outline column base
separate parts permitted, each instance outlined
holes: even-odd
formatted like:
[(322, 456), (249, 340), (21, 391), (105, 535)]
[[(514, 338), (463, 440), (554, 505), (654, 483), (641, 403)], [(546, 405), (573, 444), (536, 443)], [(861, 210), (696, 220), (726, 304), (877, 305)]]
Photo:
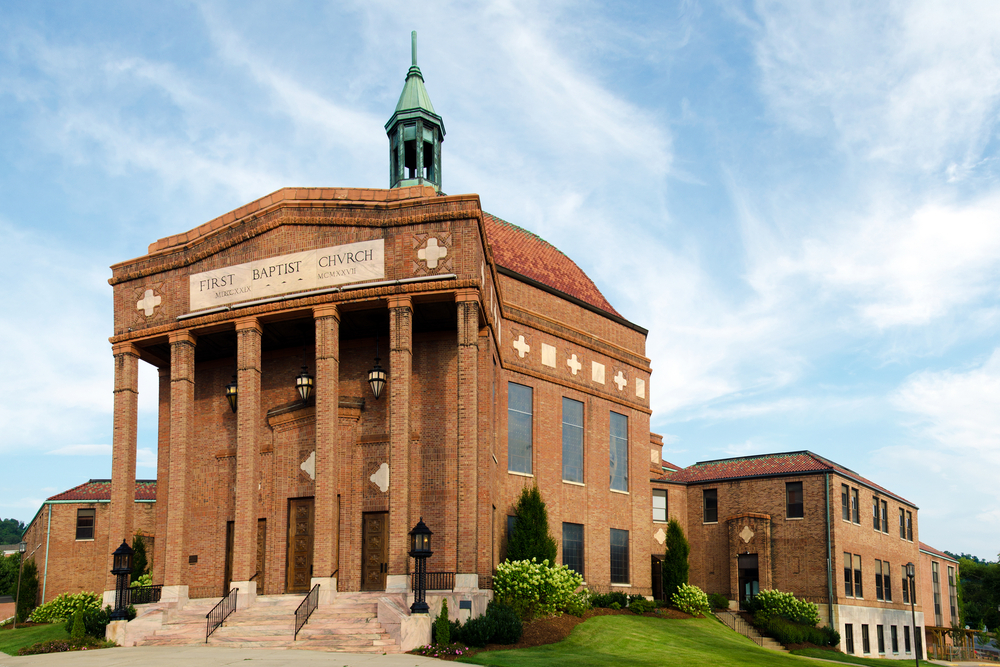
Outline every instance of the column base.
[(314, 577), (311, 578), (310, 587), (320, 585), (319, 594), (318, 605), (322, 606), (333, 603), (338, 593), (338, 577), (332, 577), (320, 578)]
[(478, 579), (478, 574), (455, 574), (454, 592), (479, 592)]
[(257, 582), (253, 581), (234, 581), (230, 583), (230, 589), (234, 588), (238, 589), (237, 596), (237, 610), (251, 607), (255, 602), (257, 594)]
[(113, 609), (115, 605), (116, 590), (107, 590), (103, 592), (101, 608), (109, 606)]
[(163, 586), (161, 592), (161, 602), (176, 602), (178, 608), (182, 607), (187, 603), (189, 590), (188, 585), (173, 585), (169, 586)]
[(386, 593), (399, 593), (408, 594), (410, 591), (410, 575), (393, 575), (391, 574), (386, 576)]

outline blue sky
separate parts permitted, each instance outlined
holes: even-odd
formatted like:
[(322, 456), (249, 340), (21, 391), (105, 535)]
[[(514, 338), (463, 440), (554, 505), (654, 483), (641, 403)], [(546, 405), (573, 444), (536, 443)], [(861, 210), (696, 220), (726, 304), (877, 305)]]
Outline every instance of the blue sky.
[[(677, 2), (341, 2), (98, 3), (63, 0), (57, 3), (5, 3), (0, 9), (0, 395), (0, 456), (8, 473), (0, 489), (0, 516), (30, 520), (44, 498), (93, 477), (110, 477), (112, 297), (109, 264), (144, 254), (149, 242), (196, 226), (283, 186), (387, 187), (387, 145), (383, 127), (396, 103), (409, 63), (409, 30), (420, 31), (420, 63), (429, 93), (447, 128), (442, 173), (447, 193), (479, 193), (485, 209), (537, 233), (576, 260), (623, 315), (650, 330), (652, 429), (665, 436), (664, 458), (681, 465), (734, 455), (808, 449), (842, 463), (919, 505), (921, 539), (939, 548), (995, 559), (1000, 548), (1000, 186), (998, 123), (1000, 108), (1000, 5), (992, 2)], [(139, 478), (155, 477), (155, 371), (141, 374)]]

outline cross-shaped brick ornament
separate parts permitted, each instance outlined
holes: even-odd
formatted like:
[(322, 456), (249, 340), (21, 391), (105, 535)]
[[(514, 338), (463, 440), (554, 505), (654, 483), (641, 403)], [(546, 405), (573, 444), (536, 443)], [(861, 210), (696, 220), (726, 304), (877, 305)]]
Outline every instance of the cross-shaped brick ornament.
[(619, 391), (622, 391), (625, 385), (627, 385), (627, 380), (624, 376), (622, 371), (619, 370), (618, 374), (613, 378), (613, 382), (617, 385)]
[(512, 344), (519, 354), (519, 358), (524, 358), (526, 354), (530, 351), (530, 346), (525, 340), (523, 335), (520, 335)]
[(582, 364), (577, 358), (577, 354), (572, 354), (570, 359), (567, 360), (567, 364), (570, 368), (573, 376), (575, 376), (582, 368)]
[(136, 303), (137, 310), (142, 310), (147, 317), (152, 315), (155, 309), (161, 302), (161, 296), (155, 296), (152, 289), (147, 289), (144, 294), (144, 298)]
[(439, 260), (443, 258), (447, 255), (447, 248), (438, 245), (438, 240), (432, 237), (427, 240), (426, 247), (418, 250), (418, 258), (426, 262), (428, 268), (433, 269), (437, 268)]

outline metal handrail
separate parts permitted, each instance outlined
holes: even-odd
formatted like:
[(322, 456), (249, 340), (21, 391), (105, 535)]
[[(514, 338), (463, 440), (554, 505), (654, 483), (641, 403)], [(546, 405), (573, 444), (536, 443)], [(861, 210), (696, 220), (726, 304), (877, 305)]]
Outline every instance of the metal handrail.
[(206, 634), (206, 643), (213, 632), (224, 623), (227, 618), (236, 610), (238, 588), (232, 588), (225, 597), (220, 600), (206, 616), (207, 621)]
[(763, 638), (755, 628), (740, 616), (729, 611), (721, 611), (714, 614), (716, 618), (736, 632), (753, 641), (759, 646), (763, 647)]
[(316, 584), (305, 597), (295, 610), (295, 626), (293, 640), (295, 642), (298, 633), (318, 606), (318, 599), (320, 584)]
[(125, 598), (125, 606), (129, 605), (155, 603), (161, 601), (162, 589), (162, 585), (153, 585), (149, 586), (140, 586), (128, 588)]

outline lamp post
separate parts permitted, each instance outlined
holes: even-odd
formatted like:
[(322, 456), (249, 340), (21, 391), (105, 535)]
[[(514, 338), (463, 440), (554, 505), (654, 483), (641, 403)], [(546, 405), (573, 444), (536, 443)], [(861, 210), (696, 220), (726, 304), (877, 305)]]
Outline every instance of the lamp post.
[(110, 616), (111, 621), (128, 620), (128, 599), (129, 579), (132, 569), (133, 550), (124, 539), (122, 543), (113, 553), (113, 568), (110, 572), (116, 576), (115, 606)]
[(14, 616), (13, 629), (16, 629), (16, 625), (18, 612), (19, 595), (20, 593), (21, 575), (23, 570), (23, 562), (27, 544), (23, 541), (18, 543), (18, 549), (20, 561), (19, 564), (19, 570), (17, 590), (15, 598), (15, 612)]
[(410, 531), (411, 547), (409, 554), (415, 561), (414, 574), (417, 578), (414, 594), (414, 601), (411, 607), (411, 614), (426, 614), (430, 611), (425, 599), (426, 589), (426, 559), (432, 555), (430, 547), (430, 538), (432, 533), (424, 523), (421, 517), (417, 525)]
[(909, 588), (911, 607), (911, 613), (914, 641), (915, 665), (919, 667), (920, 654), (922, 653), (922, 641), (919, 640), (915, 618), (915, 587), (914, 583), (915, 577), (915, 565), (910, 561), (906, 566), (906, 570)]

